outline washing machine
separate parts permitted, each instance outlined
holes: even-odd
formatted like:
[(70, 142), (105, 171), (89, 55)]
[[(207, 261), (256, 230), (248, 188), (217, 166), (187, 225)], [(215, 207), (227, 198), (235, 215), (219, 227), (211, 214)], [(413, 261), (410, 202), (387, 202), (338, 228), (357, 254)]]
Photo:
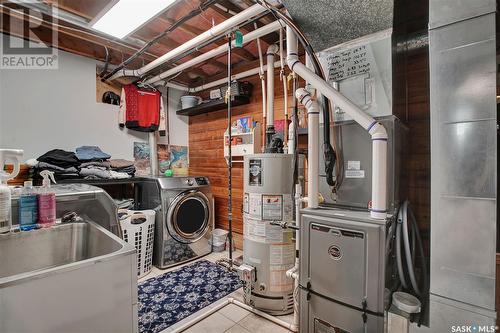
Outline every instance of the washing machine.
[(214, 201), (208, 178), (203, 176), (195, 177), (187, 176), (183, 177), (158, 177), (146, 178), (135, 187), (136, 209), (156, 209), (156, 215), (153, 261), (154, 265), (161, 269), (168, 268), (200, 257), (209, 254), (212, 250), (211, 243), (212, 231), (214, 227)]

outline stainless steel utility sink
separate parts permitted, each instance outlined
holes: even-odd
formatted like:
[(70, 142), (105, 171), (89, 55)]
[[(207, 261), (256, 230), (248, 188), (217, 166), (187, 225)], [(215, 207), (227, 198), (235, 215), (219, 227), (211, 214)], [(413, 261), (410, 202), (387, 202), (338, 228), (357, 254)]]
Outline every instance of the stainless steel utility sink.
[(135, 249), (101, 226), (92, 222), (78, 222), (57, 225), (50, 228), (24, 232), (16, 232), (0, 235), (0, 332), (135, 332), (137, 328), (137, 286)]
[(16, 279), (21, 278), (20, 274), (29, 276), (39, 273), (45, 269), (54, 268), (102, 256), (105, 258), (124, 247), (119, 239), (115, 239), (104, 233), (101, 227), (91, 222), (83, 223), (70, 223), (55, 226), (51, 228), (35, 230), (28, 232), (18, 232), (0, 235), (0, 286), (4, 278), (17, 276)]

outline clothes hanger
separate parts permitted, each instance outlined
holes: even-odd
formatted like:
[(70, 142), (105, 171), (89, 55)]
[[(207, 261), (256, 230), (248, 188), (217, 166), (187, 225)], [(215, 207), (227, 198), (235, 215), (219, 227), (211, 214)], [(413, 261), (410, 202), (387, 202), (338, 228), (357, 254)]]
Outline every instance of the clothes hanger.
[[(147, 89), (151, 89), (153, 93), (154, 92), (157, 92), (157, 90), (153, 85), (143, 82), (145, 81), (141, 81), (137, 83), (137, 86), (140, 88)], [(143, 93), (148, 93), (148, 91), (139, 91)]]

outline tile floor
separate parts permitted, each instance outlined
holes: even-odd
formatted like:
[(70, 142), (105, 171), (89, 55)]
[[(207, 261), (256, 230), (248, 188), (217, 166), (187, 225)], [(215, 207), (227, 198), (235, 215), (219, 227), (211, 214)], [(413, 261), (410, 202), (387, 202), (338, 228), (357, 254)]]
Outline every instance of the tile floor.
[[(254, 314), (233, 304), (229, 304), (214, 313), (183, 332), (190, 333), (283, 333), (291, 332), (290, 331), (272, 322)], [(212, 308), (219, 305), (225, 301), (225, 298), (216, 302), (173, 325), (160, 333), (166, 333), (181, 332), (177, 330), (187, 322), (196, 318), (208, 311)], [(182, 265), (166, 270), (161, 270), (154, 267), (150, 273), (139, 281), (160, 275), (166, 272), (177, 269), (184, 265)], [(228, 258), (227, 252), (221, 252), (219, 253), (212, 253), (202, 258), (214, 262), (222, 258)], [(227, 298), (232, 297), (243, 302), (242, 290), (240, 289), (225, 297)], [(293, 315), (279, 316), (279, 318), (287, 322), (292, 322)], [(241, 255), (241, 251), (236, 251), (233, 253), (235, 258)], [(185, 265), (192, 263), (192, 262), (184, 264)]]

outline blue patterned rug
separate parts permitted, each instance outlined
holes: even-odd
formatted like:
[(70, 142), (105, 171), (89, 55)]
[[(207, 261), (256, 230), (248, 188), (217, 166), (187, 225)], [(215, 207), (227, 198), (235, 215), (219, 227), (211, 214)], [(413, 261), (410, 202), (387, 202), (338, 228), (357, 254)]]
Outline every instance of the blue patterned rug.
[(215, 263), (203, 259), (192, 264), (147, 280), (138, 285), (138, 294), (139, 332), (157, 333), (229, 294), (242, 286), (236, 273), (230, 272)]

